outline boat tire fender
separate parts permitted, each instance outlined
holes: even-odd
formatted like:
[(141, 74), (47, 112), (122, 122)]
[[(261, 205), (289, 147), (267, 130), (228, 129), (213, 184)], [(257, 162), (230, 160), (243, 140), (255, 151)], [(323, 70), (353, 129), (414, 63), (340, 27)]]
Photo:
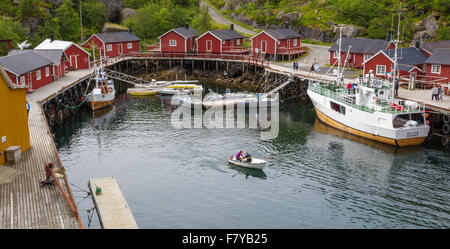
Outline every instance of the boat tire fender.
[(443, 146), (447, 146), (448, 144), (448, 136), (441, 136), (441, 142)]
[(448, 124), (449, 122), (450, 124), (450, 114), (445, 114), (444, 113), (443, 118), (444, 123)]
[(448, 135), (450, 131), (450, 124), (446, 123), (442, 126), (442, 130), (443, 134), (444, 134)]

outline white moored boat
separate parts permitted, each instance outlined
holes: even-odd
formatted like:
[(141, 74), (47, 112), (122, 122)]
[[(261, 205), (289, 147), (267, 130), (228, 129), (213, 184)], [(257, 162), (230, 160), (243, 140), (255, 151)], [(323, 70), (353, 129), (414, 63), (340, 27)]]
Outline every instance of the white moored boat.
[(238, 166), (255, 169), (263, 169), (266, 163), (266, 161), (261, 159), (254, 158), (253, 157), (251, 162), (245, 162), (236, 160), (236, 158), (235, 156), (231, 156), (228, 158), (228, 162), (237, 166)]
[[(318, 118), (324, 123), (338, 129), (358, 136), (396, 146), (401, 147), (421, 144), (425, 140), (428, 135), (430, 128), (426, 123), (425, 112), (425, 106), (416, 102), (406, 101), (394, 98), (394, 80), (390, 81), (386, 80), (377, 79), (370, 75), (364, 79), (359, 79), (355, 80), (352, 88), (350, 89), (339, 84), (336, 82), (343, 82), (342, 74), (338, 71), (338, 79), (333, 82), (310, 82), (309, 87), (307, 92), (315, 108)], [(394, 68), (397, 69), (397, 50), (395, 50), (395, 61)], [(396, 71), (395, 69), (392, 79), (395, 79)], [(394, 41), (397, 48), (398, 41)]]
[(94, 75), (95, 85), (91, 93), (88, 94), (86, 101), (87, 105), (94, 111), (110, 106), (114, 103), (115, 99), (115, 93), (114, 82), (108, 78), (106, 74), (103, 69), (102, 63), (98, 69), (95, 63), (95, 57), (94, 59), (94, 69), (95, 77)]

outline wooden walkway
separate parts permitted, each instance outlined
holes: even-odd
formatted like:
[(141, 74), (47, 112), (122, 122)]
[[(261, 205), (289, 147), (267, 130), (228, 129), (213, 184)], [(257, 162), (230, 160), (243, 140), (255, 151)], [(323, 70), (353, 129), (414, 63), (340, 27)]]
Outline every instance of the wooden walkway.
[[(90, 179), (89, 183), (89, 187), (93, 196), (95, 204), (102, 228), (107, 229), (137, 229), (138, 227), (130, 209), (123, 195), (115, 178), (113, 177), (108, 177), (106, 178), (100, 178)], [(95, 194), (97, 186), (102, 189), (99, 195)]]
[[(0, 177), (4, 179), (0, 184), (0, 229), (76, 229), (81, 227), (78, 217), (74, 215), (67, 202), (60, 191), (57, 186), (50, 186), (40, 187), (40, 183), (45, 177), (44, 165), (48, 162), (52, 162), (55, 166), (60, 167), (58, 155), (53, 139), (49, 131), (45, 117), (38, 101), (51, 95), (75, 81), (84, 77), (90, 73), (90, 69), (85, 71), (71, 72), (65, 77), (53, 83), (39, 89), (35, 92), (27, 95), (27, 99), (31, 106), (28, 119), (29, 125), (31, 148), (22, 154), (22, 158), (20, 162), (14, 165), (5, 165), (1, 166)], [(65, 186), (64, 179), (61, 179), (62, 186)]]

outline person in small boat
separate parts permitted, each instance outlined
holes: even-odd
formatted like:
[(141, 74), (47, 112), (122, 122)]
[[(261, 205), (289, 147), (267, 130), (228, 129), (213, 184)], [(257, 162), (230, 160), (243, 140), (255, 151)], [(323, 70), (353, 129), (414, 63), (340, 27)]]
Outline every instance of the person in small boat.
[(243, 152), (241, 149), (236, 155), (236, 160), (238, 161), (242, 161), (240, 160), (244, 157)]
[(245, 160), (245, 162), (251, 162), (252, 161), (252, 157), (251, 156), (247, 151), (244, 158)]

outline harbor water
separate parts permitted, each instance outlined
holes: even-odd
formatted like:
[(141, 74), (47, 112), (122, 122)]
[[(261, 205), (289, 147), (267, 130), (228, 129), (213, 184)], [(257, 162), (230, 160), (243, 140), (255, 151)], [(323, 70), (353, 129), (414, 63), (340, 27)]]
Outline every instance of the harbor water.
[[(210, 129), (206, 128), (186, 129), (177, 129), (171, 126), (171, 113), (176, 107), (170, 105), (170, 100), (157, 96), (133, 98), (122, 93), (117, 97), (115, 107), (94, 114), (88, 111), (79, 111), (58, 128), (54, 130), (56, 143), (71, 183), (85, 227), (100, 228), (100, 224), (91, 199), (85, 192), (89, 178), (115, 176), (140, 228), (450, 228), (450, 150), (438, 146), (426, 145), (400, 149), (348, 135), (327, 126), (318, 121), (312, 105), (296, 102), (282, 103), (280, 107), (279, 136), (271, 140), (262, 140), (257, 129)], [(268, 164), (262, 171), (239, 168), (228, 164), (227, 157), (241, 150), (247, 151), (254, 157), (266, 160)]]

